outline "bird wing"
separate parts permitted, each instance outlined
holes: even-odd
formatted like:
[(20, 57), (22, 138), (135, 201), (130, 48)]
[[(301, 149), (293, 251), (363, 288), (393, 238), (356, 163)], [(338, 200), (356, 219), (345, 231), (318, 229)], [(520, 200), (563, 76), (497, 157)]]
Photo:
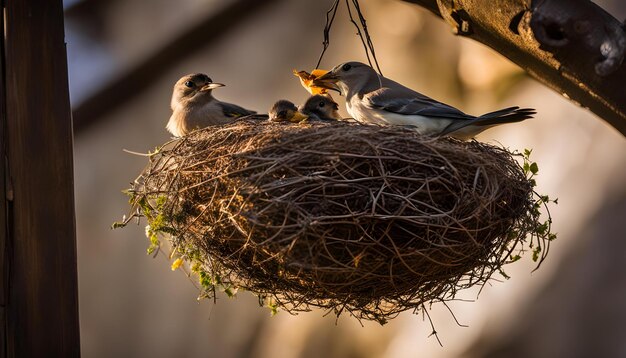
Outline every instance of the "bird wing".
[(417, 115), (435, 119), (453, 119), (442, 131), (439, 136), (447, 135), (468, 126), (487, 127), (507, 123), (519, 122), (533, 117), (536, 113), (534, 109), (527, 108), (511, 107), (484, 114), (478, 117), (466, 114), (456, 108), (430, 98), (394, 82), (386, 79), (388, 87), (382, 87), (363, 96), (363, 100), (371, 107), (393, 113), (404, 115)]
[(231, 118), (236, 118), (249, 115), (256, 114), (257, 112), (245, 109), (237, 105), (223, 102), (218, 102), (219, 105), (224, 115)]
[(471, 120), (477, 117), (469, 115), (453, 107), (437, 101), (405, 87), (392, 88), (388, 87), (382, 87), (363, 96), (363, 100), (368, 103), (370, 107), (398, 114), (407, 115), (417, 115), (426, 117), (452, 119)]

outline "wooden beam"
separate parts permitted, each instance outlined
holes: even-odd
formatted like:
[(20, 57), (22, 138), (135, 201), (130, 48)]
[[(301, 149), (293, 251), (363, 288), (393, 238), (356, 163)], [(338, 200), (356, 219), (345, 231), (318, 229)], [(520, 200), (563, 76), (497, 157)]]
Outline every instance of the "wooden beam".
[(7, 195), (3, 203), (8, 212), (8, 220), (2, 229), (9, 228), (5, 240), (8, 257), (8, 284), (2, 286), (8, 294), (4, 309), (5, 313), (6, 342), (2, 355), (8, 357), (80, 357), (74, 203), (72, 146), (73, 140), (69, 98), (62, 4), (62, 0), (9, 0), (4, 3), (5, 25), (2, 46), (4, 51), (2, 94), (7, 106), (1, 117), (4, 130), (3, 143), (6, 147), (6, 168), (2, 167), (2, 176), (7, 178), (5, 185)]
[[(5, 60), (4, 51), (0, 51), (0, 357), (7, 357), (7, 334), (8, 322), (7, 318), (8, 296), (8, 226), (7, 222), (8, 208), (8, 202), (6, 196), (8, 189), (6, 185), (6, 145), (7, 141), (6, 132), (6, 111)], [(4, 16), (0, 16), (0, 29), (4, 29)], [(0, 39), (0, 49), (4, 49), (4, 35)], [(0, 4), (4, 7), (3, 0)]]
[(494, 49), (524, 69), (534, 78), (593, 112), (626, 136), (626, 91), (623, 86), (626, 81), (626, 66), (624, 59), (626, 52), (626, 34), (623, 24), (589, 0), (497, 0), (487, 1), (477, 0), (402, 0), (424, 7), (443, 19), (451, 25), (455, 34), (471, 38)]

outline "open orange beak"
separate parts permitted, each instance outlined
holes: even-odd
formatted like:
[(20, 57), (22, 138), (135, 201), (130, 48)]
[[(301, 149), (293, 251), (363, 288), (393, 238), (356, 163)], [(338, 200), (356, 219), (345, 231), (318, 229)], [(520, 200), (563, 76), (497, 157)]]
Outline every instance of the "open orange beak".
[(305, 71), (301, 71), (293, 70), (294, 75), (295, 75), (299, 78), (302, 85), (309, 93), (313, 95), (320, 94), (327, 94), (327, 89), (325, 88), (317, 87), (312, 84), (313, 80), (327, 73), (328, 71), (320, 69), (314, 69), (310, 74)]
[(299, 123), (304, 121), (308, 119), (308, 116), (307, 116), (303, 114), (298, 111), (294, 113), (293, 117), (292, 117), (288, 120), (292, 123)]
[(340, 79), (332, 72), (328, 72), (323, 75), (314, 79), (312, 82), (312, 86), (327, 89), (334, 90), (340, 93), (340, 89), (337, 85), (337, 81)]

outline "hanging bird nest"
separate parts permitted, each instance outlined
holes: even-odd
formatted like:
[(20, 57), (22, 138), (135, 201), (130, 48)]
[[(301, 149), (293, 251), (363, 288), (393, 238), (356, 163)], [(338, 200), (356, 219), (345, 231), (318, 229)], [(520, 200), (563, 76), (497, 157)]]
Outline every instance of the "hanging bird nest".
[(482, 143), (424, 137), (407, 128), (358, 125), (342, 122), (293, 125), (254, 120), (241, 120), (229, 125), (200, 130), (169, 143), (150, 156), (150, 163), (130, 190), (131, 202), (137, 209), (136, 216), (145, 216), (149, 224), (147, 231), (155, 249), (161, 233), (165, 233), (175, 256), (187, 261), (191, 269), (199, 275), (205, 295), (213, 296), (217, 287), (229, 293), (239, 288), (258, 294), (262, 303), (294, 313), (320, 307), (338, 314), (346, 311), (359, 319), (376, 320), (382, 324), (404, 310), (419, 310), (429, 303), (449, 300), (461, 289), (483, 284), (506, 263), (513, 261), (529, 246), (534, 247), (535, 259), (544, 257), (550, 239), (549, 222), (541, 223), (539, 209), (543, 201), (534, 194), (532, 181), (508, 150)]

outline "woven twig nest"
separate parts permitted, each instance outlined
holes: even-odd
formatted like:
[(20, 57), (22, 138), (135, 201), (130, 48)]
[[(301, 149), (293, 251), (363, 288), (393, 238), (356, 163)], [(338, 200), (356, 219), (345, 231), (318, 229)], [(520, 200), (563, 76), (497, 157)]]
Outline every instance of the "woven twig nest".
[(149, 221), (148, 234), (154, 239), (158, 232), (167, 233), (176, 255), (188, 261), (210, 296), (216, 286), (229, 290), (240, 288), (254, 292), (272, 306), (295, 312), (321, 307), (340, 313), (346, 310), (357, 318), (376, 320), (382, 323), (403, 310), (423, 308), (426, 303), (451, 299), (457, 290), (486, 282), (504, 264), (513, 260), (526, 243), (545, 248), (547, 235), (536, 230), (540, 223), (532, 183), (508, 150), (481, 143), (423, 137), (408, 128), (367, 126), (345, 123), (287, 125), (265, 121), (241, 120), (229, 125), (201, 130), (169, 143), (150, 157), (150, 163), (131, 189), (132, 200)]

